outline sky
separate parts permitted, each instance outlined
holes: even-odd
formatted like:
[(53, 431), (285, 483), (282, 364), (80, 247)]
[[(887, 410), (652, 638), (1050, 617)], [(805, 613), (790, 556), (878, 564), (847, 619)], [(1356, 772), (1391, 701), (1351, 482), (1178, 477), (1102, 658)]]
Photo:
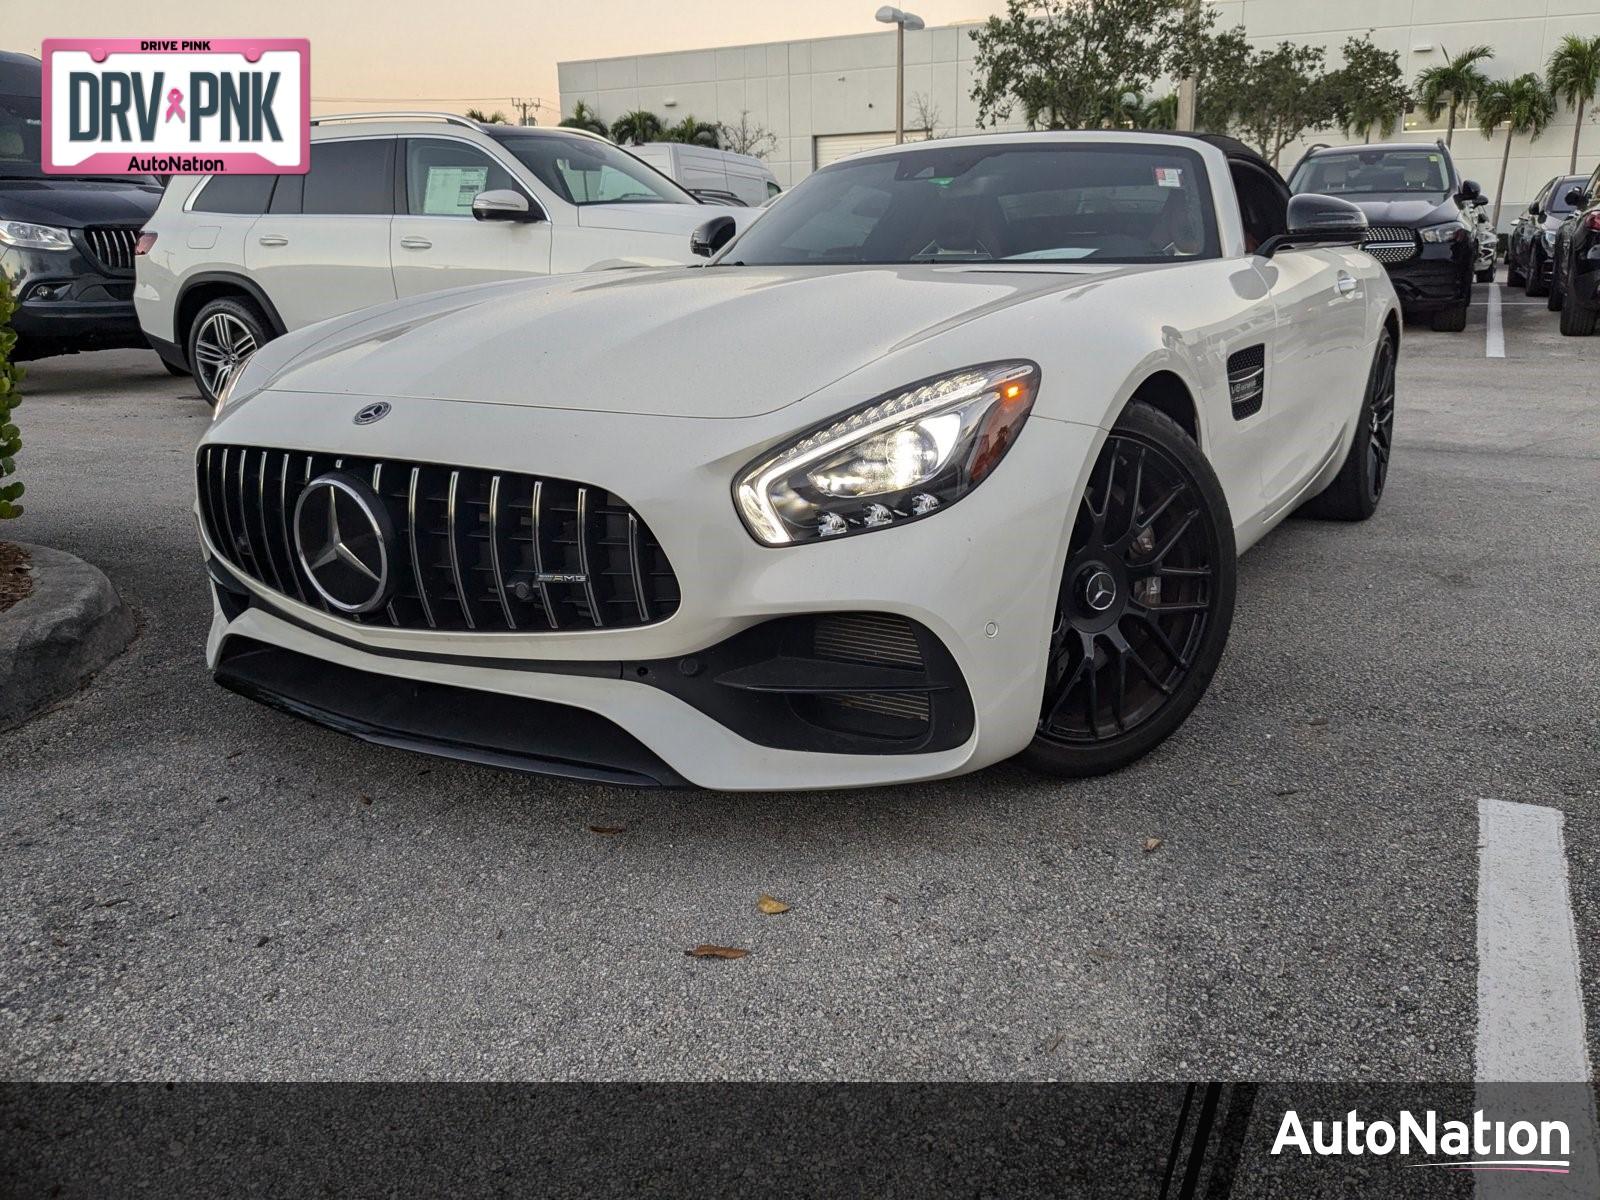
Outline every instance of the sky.
[[(515, 120), (512, 98), (536, 99), (539, 124), (559, 119), (556, 63), (560, 61), (869, 32), (886, 28), (874, 22), (875, 0), (556, 0), (502, 0), (498, 3), (421, 0), (157, 0), (0, 0), (0, 49), (37, 54), (45, 37), (307, 37), (311, 41), (313, 112), (415, 107), (503, 109)], [(932, 26), (982, 18), (1003, 8), (1003, 0), (900, 0)]]

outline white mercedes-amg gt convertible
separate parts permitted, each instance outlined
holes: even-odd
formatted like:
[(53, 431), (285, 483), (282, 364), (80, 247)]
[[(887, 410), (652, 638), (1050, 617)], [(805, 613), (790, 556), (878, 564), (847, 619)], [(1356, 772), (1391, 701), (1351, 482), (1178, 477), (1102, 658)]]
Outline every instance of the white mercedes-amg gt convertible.
[(1235, 599), (1236, 557), (1292, 512), (1361, 521), (1379, 504), (1390, 458), (1400, 310), (1383, 268), (1359, 248), (1367, 230), (1360, 209), (1332, 197), (1295, 196), (1257, 155), (1227, 138), (1100, 131), (946, 139), (857, 155), (814, 173), (735, 239), (715, 220), (696, 235), (704, 267), (624, 270), (484, 285), (395, 302), (296, 331), (262, 348), (233, 377), (197, 456), (198, 514), (215, 601), (208, 662), (224, 687), (368, 740), (492, 764), (612, 783), (770, 789), (855, 786), (946, 777), (1014, 757), (1066, 777), (1128, 765), (1173, 733), (1200, 700), (1223, 652)]

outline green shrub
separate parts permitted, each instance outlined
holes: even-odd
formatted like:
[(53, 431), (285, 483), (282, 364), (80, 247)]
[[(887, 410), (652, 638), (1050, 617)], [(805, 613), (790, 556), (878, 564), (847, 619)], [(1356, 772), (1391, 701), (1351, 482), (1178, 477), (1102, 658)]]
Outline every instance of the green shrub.
[(0, 272), (0, 520), (20, 516), (23, 510), (16, 501), (23, 495), (24, 487), (20, 481), (5, 481), (16, 472), (15, 456), (21, 447), (20, 431), (11, 420), (12, 411), (21, 403), (18, 387), (24, 371), (9, 360), (16, 341), (16, 334), (9, 326), (9, 320), (16, 306), (8, 277)]

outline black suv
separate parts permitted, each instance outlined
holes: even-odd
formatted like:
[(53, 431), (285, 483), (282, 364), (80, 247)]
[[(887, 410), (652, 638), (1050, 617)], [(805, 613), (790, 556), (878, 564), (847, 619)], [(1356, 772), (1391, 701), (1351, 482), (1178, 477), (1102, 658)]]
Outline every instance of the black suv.
[(1430, 319), (1435, 331), (1463, 331), (1472, 292), (1476, 250), (1473, 219), (1462, 209), (1484, 201), (1478, 183), (1460, 179), (1448, 149), (1442, 141), (1433, 144), (1401, 143), (1312, 148), (1298, 163), (1290, 179), (1291, 192), (1337, 195), (1358, 204), (1367, 215), (1372, 233), (1363, 247), (1387, 269), (1408, 320)]
[(1600, 167), (1587, 180), (1567, 189), (1561, 200), (1572, 208), (1557, 230), (1552, 255), (1552, 276), (1549, 306), (1560, 311), (1560, 332), (1569, 336), (1586, 336), (1592, 334), (1600, 317)]
[(139, 231), (159, 203), (162, 187), (153, 176), (89, 177), (44, 174), (41, 167), (41, 63), (30, 56), (0, 52), (0, 268), (9, 278), (19, 305), (10, 321), (19, 338), (13, 355), (20, 360), (94, 349), (125, 347), (148, 348), (133, 308), (134, 253)]

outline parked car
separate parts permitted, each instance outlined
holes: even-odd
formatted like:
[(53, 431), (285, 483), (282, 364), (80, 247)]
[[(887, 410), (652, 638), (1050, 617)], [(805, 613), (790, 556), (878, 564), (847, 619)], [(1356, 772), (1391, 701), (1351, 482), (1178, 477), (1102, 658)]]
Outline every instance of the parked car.
[(772, 170), (759, 158), (714, 148), (682, 143), (648, 143), (630, 148), (631, 153), (660, 170), (700, 198), (715, 203), (732, 203), (755, 208), (782, 191)]
[(198, 452), (198, 509), (215, 602), (208, 661), (223, 686), (362, 738), (485, 762), (615, 783), (770, 789), (867, 785), (950, 776), (1014, 756), (1064, 777), (1113, 771), (1152, 749), (1187, 718), (1219, 663), (1233, 613), (1237, 555), (1296, 509), (1343, 521), (1371, 516), (1388, 479), (1401, 310), (1384, 270), (1358, 247), (1369, 231), (1359, 207), (1333, 197), (1295, 196), (1260, 157), (1231, 138), (1111, 131), (943, 139), (859, 154), (812, 174), (703, 268), (508, 282), (386, 305), (278, 339), (235, 374)]
[(1549, 294), (1552, 275), (1553, 255), (1557, 234), (1562, 223), (1574, 210), (1568, 194), (1583, 189), (1587, 176), (1556, 176), (1547, 181), (1513, 224), (1508, 238), (1507, 259), (1507, 287), (1523, 287), (1528, 296), (1543, 296)]
[(1469, 211), (1469, 219), (1473, 221), (1477, 252), (1474, 262), (1474, 277), (1478, 283), (1488, 283), (1494, 280), (1499, 249), (1498, 237), (1485, 204), (1476, 204)]
[(0, 269), (9, 279), (19, 304), (10, 322), (19, 338), (12, 354), (18, 361), (95, 349), (146, 346), (133, 306), (134, 248), (138, 233), (162, 197), (160, 184), (151, 176), (100, 177), (45, 174), (42, 168), (41, 63), (31, 56), (0, 52)]
[(1373, 229), (1366, 250), (1386, 266), (1408, 320), (1429, 320), (1436, 331), (1464, 330), (1478, 255), (1475, 227), (1462, 208), (1483, 202), (1483, 193), (1476, 181), (1460, 179), (1447, 146), (1441, 141), (1435, 144), (1401, 143), (1314, 148), (1302, 158), (1289, 180), (1292, 192), (1338, 195), (1361, 205)]
[(577, 130), (489, 125), (445, 114), (365, 114), (313, 121), (310, 173), (304, 175), (184, 177), (174, 179), (140, 242), (135, 300), (142, 329), (165, 361), (194, 368), (201, 393), (213, 402), (243, 358), (271, 339), (314, 322), (386, 301), (484, 281), (629, 266), (691, 263), (687, 235), (713, 213), (728, 212), (752, 219), (743, 209), (704, 206), (680, 186), (602, 138)]
[(1552, 285), (1547, 303), (1551, 309), (1560, 312), (1560, 332), (1568, 336), (1587, 336), (1593, 333), (1600, 316), (1600, 166), (1578, 186), (1567, 189), (1562, 198), (1572, 209), (1558, 226), (1553, 255)]

